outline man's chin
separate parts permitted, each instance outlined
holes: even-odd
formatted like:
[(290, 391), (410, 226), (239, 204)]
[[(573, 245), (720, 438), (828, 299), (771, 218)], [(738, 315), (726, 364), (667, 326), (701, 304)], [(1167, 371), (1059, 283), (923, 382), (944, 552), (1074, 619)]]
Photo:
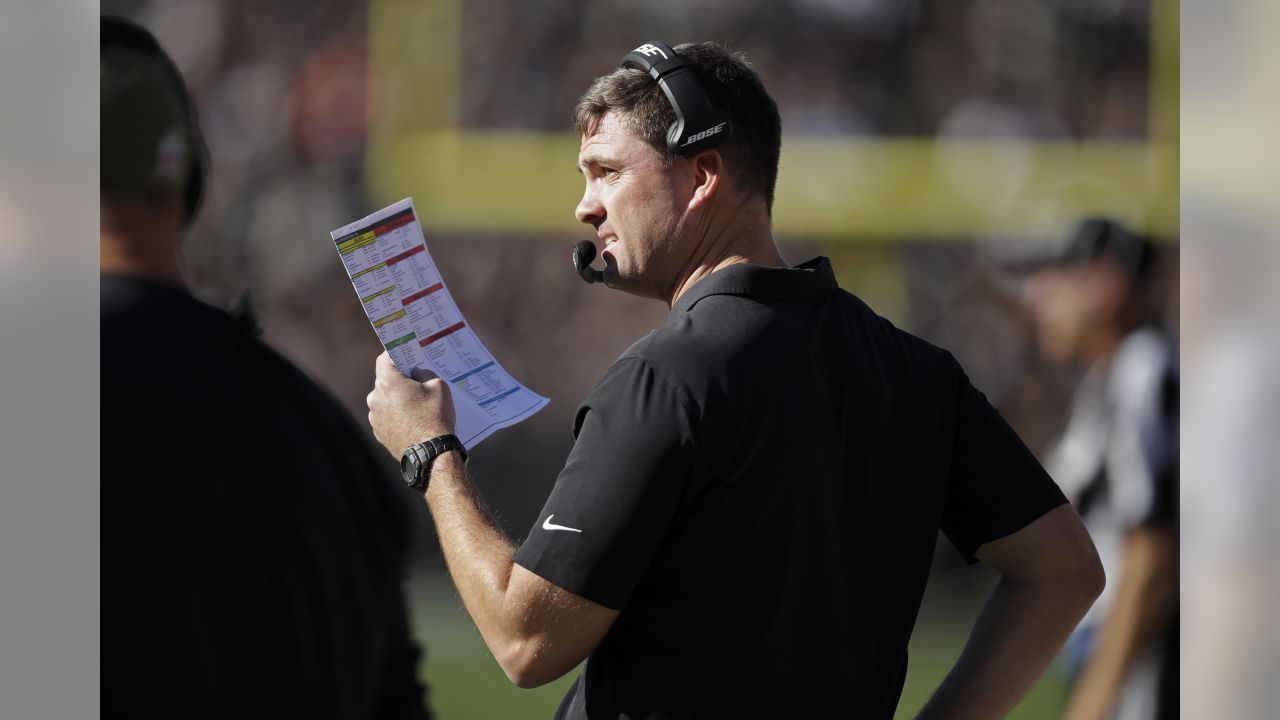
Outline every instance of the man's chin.
[(619, 273), (616, 266), (610, 263), (606, 265), (603, 271), (603, 281), (606, 286), (612, 289), (626, 290), (629, 283), (627, 283)]
[(648, 295), (642, 289), (642, 283), (639, 283), (637, 278), (625, 273), (620, 272), (617, 266), (609, 262), (603, 270), (603, 282), (608, 288), (643, 297)]

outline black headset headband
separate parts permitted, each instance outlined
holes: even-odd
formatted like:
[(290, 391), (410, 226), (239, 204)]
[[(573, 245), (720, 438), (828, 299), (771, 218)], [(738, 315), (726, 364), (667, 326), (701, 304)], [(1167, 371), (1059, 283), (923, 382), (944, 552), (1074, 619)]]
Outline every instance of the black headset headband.
[(732, 133), (732, 124), (726, 114), (711, 103), (696, 75), (694, 65), (688, 59), (676, 54), (672, 48), (660, 42), (652, 41), (638, 47), (625, 55), (619, 66), (644, 71), (656, 80), (673, 108), (676, 118), (669, 128), (666, 138), (668, 150), (683, 155), (720, 143)]

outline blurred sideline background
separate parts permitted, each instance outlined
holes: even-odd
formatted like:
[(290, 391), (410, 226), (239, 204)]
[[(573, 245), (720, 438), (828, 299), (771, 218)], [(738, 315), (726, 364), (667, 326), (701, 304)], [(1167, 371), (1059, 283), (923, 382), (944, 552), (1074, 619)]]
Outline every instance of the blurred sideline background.
[[(512, 374), (553, 401), (537, 416), (484, 442), (472, 456), (472, 473), (513, 538), (524, 538), (568, 452), (572, 412), (617, 354), (666, 318), (665, 306), (582, 284), (569, 269), (568, 248), (591, 234), (572, 220), (582, 181), (573, 170), (578, 140), (570, 132), (572, 104), (594, 77), (610, 70), (627, 50), (646, 40), (716, 40), (746, 54), (779, 104), (785, 132), (774, 231), (789, 262), (830, 255), (842, 284), (900, 326), (951, 350), (1033, 449), (1041, 453), (1061, 429), (1076, 371), (1043, 361), (1035, 346), (1023, 279), (1001, 270), (1003, 262), (1048, 252), (1086, 214), (1109, 214), (1158, 239), (1164, 321), (1176, 337), (1179, 319), (1179, 4), (1170, 0), (792, 0), (788, 2), (583, 2), (411, 1), (104, 0), (100, 10), (148, 25), (179, 64), (195, 97), (212, 158), (209, 194), (184, 250), (194, 284), (213, 299), (250, 292), (269, 340), (334, 392), (361, 419), (379, 347), (328, 238), (329, 230), (408, 195), (416, 200), (429, 246), (458, 302), (482, 339)], [(533, 692), (513, 688), (487, 653), (450, 586), (423, 509), (422, 536), (410, 589), (431, 704), (442, 718), (548, 717), (572, 677)], [(912, 662), (899, 716), (913, 715), (952, 663), (994, 579), (983, 567), (968, 569), (944, 539), (912, 646)], [(1062, 673), (1053, 671), (1014, 717), (1057, 718), (1066, 690)]]

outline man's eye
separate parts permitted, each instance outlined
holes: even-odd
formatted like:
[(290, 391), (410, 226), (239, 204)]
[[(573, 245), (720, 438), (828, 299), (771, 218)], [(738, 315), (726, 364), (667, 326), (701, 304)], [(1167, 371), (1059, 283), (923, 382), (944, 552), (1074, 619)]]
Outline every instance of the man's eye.
[(617, 170), (607, 167), (601, 167), (602, 176), (609, 177), (613, 176), (617, 174)]

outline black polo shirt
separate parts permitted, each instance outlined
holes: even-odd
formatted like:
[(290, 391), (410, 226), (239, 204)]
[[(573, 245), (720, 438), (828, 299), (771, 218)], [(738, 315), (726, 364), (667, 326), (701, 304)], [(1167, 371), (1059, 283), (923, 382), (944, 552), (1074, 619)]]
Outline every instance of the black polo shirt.
[(211, 719), (429, 718), (417, 672), (419, 652), (411, 634), (402, 588), (412, 530), (410, 496), (347, 412), (327, 392), (255, 336), (251, 319), (204, 304), (178, 284), (105, 274), (101, 278), (101, 435), (102, 705), (105, 717)]
[(566, 698), (556, 717), (790, 716), (834, 712), (847, 717), (892, 718), (905, 676), (908, 642), (924, 589), (939, 528), (970, 561), (977, 547), (1022, 528), (1066, 500), (1017, 436), (968, 379), (951, 354), (894, 327), (837, 285), (828, 260), (820, 258), (791, 269), (736, 265), (715, 272), (686, 292), (673, 307), (666, 325), (637, 342), (612, 365), (575, 415), (575, 446), (516, 562), (570, 592), (622, 612)]

